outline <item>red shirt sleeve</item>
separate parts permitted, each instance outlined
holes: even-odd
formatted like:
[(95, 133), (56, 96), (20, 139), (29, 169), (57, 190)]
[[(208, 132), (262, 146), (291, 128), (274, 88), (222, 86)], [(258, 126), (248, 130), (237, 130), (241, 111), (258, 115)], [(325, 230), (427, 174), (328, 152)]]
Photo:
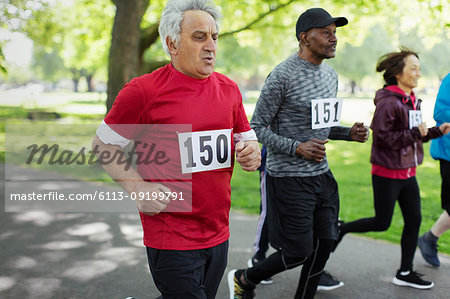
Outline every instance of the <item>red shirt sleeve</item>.
[(136, 80), (132, 80), (124, 86), (124, 87), (119, 93), (111, 109), (103, 121), (115, 132), (119, 134), (123, 137), (130, 140), (134, 138), (139, 132), (139, 125), (142, 124), (142, 115), (145, 109), (145, 95)]

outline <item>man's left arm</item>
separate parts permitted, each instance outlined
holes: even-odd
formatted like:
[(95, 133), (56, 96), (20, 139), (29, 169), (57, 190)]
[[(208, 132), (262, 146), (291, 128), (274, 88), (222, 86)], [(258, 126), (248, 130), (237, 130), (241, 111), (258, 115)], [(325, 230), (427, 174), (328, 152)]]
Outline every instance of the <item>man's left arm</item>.
[(259, 146), (258, 141), (254, 140), (249, 140), (247, 141), (241, 141), (237, 143), (235, 147), (236, 153), (236, 160), (241, 166), (243, 170), (248, 171), (256, 171), (261, 164), (261, 154)]
[(236, 160), (241, 166), (243, 170), (248, 171), (256, 171), (261, 164), (261, 153), (258, 141), (255, 132), (251, 129), (242, 106), (240, 109), (241, 118), (240, 116), (240, 122), (236, 123), (237, 127), (241, 127), (248, 131), (246, 131), (239, 133), (233, 133), (233, 139), (235, 146)]
[(337, 126), (330, 129), (329, 139), (336, 140), (342, 140), (362, 142), (367, 142), (369, 135), (369, 128), (361, 122), (356, 122), (351, 128), (347, 127)]
[(261, 164), (261, 153), (257, 137), (255, 131), (250, 126), (245, 111), (242, 101), (242, 96), (236, 84), (236, 88), (238, 99), (235, 111), (233, 130), (233, 141), (235, 145), (236, 160), (241, 166), (244, 171), (256, 171)]

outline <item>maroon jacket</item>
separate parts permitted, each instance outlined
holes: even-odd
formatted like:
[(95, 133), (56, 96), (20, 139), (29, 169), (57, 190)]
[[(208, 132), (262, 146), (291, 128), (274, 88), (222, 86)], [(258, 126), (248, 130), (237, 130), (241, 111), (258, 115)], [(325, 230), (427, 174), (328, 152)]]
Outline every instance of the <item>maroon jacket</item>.
[[(423, 161), (424, 156), (422, 143), (434, 138), (439, 137), (443, 135), (438, 127), (429, 128), (428, 133), (425, 137), (421, 137), (418, 127), (409, 129), (409, 111), (414, 109), (412, 100), (404, 95), (383, 88), (377, 91), (374, 101), (376, 107), (371, 126), (373, 133), (373, 141), (370, 162), (377, 165), (392, 169), (404, 169), (419, 166)], [(418, 100), (416, 110), (420, 110), (421, 100)]]

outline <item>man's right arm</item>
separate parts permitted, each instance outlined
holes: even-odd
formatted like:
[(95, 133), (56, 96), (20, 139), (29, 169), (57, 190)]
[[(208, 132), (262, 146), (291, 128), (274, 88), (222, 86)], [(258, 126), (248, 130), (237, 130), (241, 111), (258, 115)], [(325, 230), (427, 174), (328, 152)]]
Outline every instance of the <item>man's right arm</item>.
[(268, 147), (276, 150), (290, 156), (301, 156), (308, 160), (312, 160), (317, 162), (321, 162), (325, 156), (325, 148), (324, 144), (329, 141), (314, 139), (302, 143), (295, 139), (284, 137), (272, 131), (269, 127), (279, 110), (284, 98), (286, 79), (280, 71), (274, 71), (267, 78), (255, 108), (250, 124), (256, 133), (259, 141)]
[(294, 139), (281, 136), (272, 131), (269, 127), (279, 110), (285, 95), (285, 85), (287, 80), (280, 70), (274, 70), (267, 78), (256, 105), (254, 113), (251, 120), (250, 125), (255, 132), (258, 138), (258, 141), (270, 148), (274, 149), (279, 152), (285, 153), (286, 155), (295, 156), (295, 152), (299, 142)]
[[(115, 152), (119, 151), (123, 152), (123, 149), (117, 145), (107, 144), (103, 143), (97, 135), (96, 135), (93, 141), (92, 146), (99, 159), (101, 157), (101, 153), (106, 152), (112, 153), (107, 157), (118, 157), (115, 159), (101, 164), (104, 169), (124, 190), (130, 194), (134, 193), (137, 194), (141, 194), (138, 192), (150, 192), (148, 193), (157, 192), (156, 194), (170, 194), (171, 190), (162, 184), (146, 182), (137, 172), (132, 166), (125, 170), (124, 166), (117, 161), (121, 155), (114, 155)], [(170, 200), (166, 196), (153, 200), (136, 200), (138, 210), (144, 214), (152, 216), (160, 212), (165, 209)]]

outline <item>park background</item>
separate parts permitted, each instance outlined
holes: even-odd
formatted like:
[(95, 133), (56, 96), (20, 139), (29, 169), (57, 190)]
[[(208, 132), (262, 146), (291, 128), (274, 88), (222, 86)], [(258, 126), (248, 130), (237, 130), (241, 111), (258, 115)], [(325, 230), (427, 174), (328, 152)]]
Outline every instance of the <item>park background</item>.
[[(0, 111), (1, 157), (4, 163), (4, 132), (6, 123), (53, 123), (58, 124), (99, 123), (110, 108), (118, 91), (133, 77), (149, 72), (167, 63), (169, 58), (163, 52), (157, 31), (159, 17), (166, 1), (130, 0), (34, 0), (1, 0), (0, 5)], [(418, 52), (422, 65), (422, 77), (415, 91), (423, 101), (425, 118), (429, 127), (433, 125), (432, 114), (435, 99), (440, 82), (450, 69), (450, 4), (448, 0), (356, 0), (312, 1), (216, 0), (223, 14), (217, 59), (216, 70), (235, 80), (241, 89), (246, 110), (250, 117), (264, 80), (273, 67), (299, 49), (295, 35), (295, 24), (299, 14), (309, 7), (324, 7), (334, 16), (346, 16), (349, 21), (349, 25), (337, 29), (338, 44), (336, 58), (326, 61), (335, 68), (339, 76), (339, 97), (344, 98), (345, 124), (362, 119), (368, 124), (374, 109), (372, 101), (375, 90), (383, 85), (381, 74), (375, 74), (375, 65), (381, 55), (404, 46)], [(341, 218), (346, 221), (373, 215), (372, 191), (369, 160), (371, 139), (365, 144), (353, 144), (333, 141), (326, 146), (331, 168), (340, 186), (341, 204)], [(418, 169), (418, 179), (421, 190), (423, 215), (421, 234), (429, 229), (441, 213), (439, 163), (430, 158), (428, 143), (425, 147), (425, 161)], [(258, 173), (245, 173), (237, 165), (232, 181), (232, 208), (254, 214), (258, 214), (259, 206)], [(399, 243), (403, 221), (397, 206), (390, 230), (380, 233), (368, 233), (367, 236)], [(440, 251), (450, 255), (450, 236), (446, 233), (440, 240)]]

